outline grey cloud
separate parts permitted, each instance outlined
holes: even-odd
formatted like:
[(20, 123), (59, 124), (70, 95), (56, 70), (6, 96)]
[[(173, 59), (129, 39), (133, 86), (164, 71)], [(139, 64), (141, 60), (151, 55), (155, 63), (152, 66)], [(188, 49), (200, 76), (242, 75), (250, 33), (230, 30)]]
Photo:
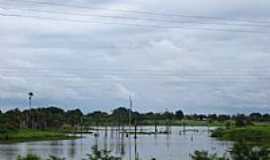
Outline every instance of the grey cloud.
[[(1, 57), (0, 64), (0, 96), (2, 105), (12, 107), (25, 105), (26, 92), (33, 91), (38, 95), (35, 96), (36, 106), (49, 105), (55, 105), (71, 107), (78, 106), (85, 111), (90, 111), (96, 109), (103, 109), (107, 111), (116, 106), (128, 105), (128, 96), (133, 95), (136, 108), (143, 111), (164, 111), (164, 107), (173, 110), (180, 108), (187, 112), (224, 112), (228, 113), (242, 111), (246, 109), (250, 111), (255, 110), (267, 112), (268, 99), (270, 86), (268, 85), (269, 77), (269, 36), (261, 34), (222, 32), (216, 32), (201, 30), (162, 29), (156, 28), (141, 28), (113, 25), (61, 22), (44, 20), (1, 17), (0, 36)], [(228, 23), (234, 23), (230, 20), (244, 17), (248, 20), (260, 19), (264, 18), (269, 19), (269, 1), (247, 1), (241, 0), (236, 2), (207, 0), (203, 2), (193, 1), (116, 1), (80, 1), (71, 1), (70, 4), (77, 3), (81, 5), (94, 4), (101, 7), (107, 7), (113, 9), (132, 9), (192, 15), (219, 16), (228, 19)], [(140, 16), (134, 13), (114, 13), (115, 15)], [(214, 25), (206, 24), (201, 27), (217, 27)], [(262, 30), (256, 26), (248, 28), (254, 30)], [(232, 29), (244, 29), (240, 25)], [(199, 27), (199, 26), (184, 25), (188, 27)], [(74, 12), (83, 11), (74, 8)], [(134, 23), (147, 23), (135, 21)], [(92, 12), (102, 12), (96, 10)]]

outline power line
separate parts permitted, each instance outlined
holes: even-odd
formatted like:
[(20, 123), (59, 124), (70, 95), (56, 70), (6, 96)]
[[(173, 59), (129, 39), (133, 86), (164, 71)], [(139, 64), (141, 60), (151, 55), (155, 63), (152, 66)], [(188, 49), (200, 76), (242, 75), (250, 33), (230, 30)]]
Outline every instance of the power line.
[(255, 74), (253, 73), (260, 74), (265, 74), (270, 73), (270, 69), (264, 67), (270, 67), (268, 66), (264, 66), (253, 68), (246, 68), (238, 69), (228, 68), (216, 70), (217, 69), (214, 69), (192, 70), (192, 73), (188, 70), (173, 69), (164, 69), (162, 68), (156, 69), (145, 67), (138, 68), (140, 67), (133, 68), (127, 69), (129, 68), (123, 68), (115, 67), (117, 68), (109, 67), (101, 67), (103, 68), (97, 67), (86, 68), (68, 67), (51, 67), (53, 68), (47, 67), (14, 67), (0, 66), (0, 71), (13, 72), (17, 72), (15, 71), (22, 72), (29, 72), (27, 71), (34, 72), (43, 72), (58, 71), (79, 72), (81, 73), (92, 72), (107, 73), (105, 72), (116, 73), (157, 73), (162, 74), (167, 73), (165, 74), (171, 73), (175, 74), (180, 73), (186, 74), (186, 73), (190, 74), (197, 74), (195, 75), (202, 74), (229, 74), (233, 73), (240, 74), (244, 73), (251, 74)]
[(219, 29), (206, 27), (202, 28), (198, 27), (194, 27), (176, 26), (171, 26), (153, 25), (138, 24), (130, 23), (122, 23), (112, 22), (94, 21), (78, 20), (70, 19), (56, 18), (40, 16), (25, 15), (17, 14), (10, 14), (0, 13), (0, 16), (7, 17), (29, 18), (40, 20), (42, 19), (45, 20), (50, 20), (60, 22), (58, 21), (69, 22), (85, 23), (98, 24), (119, 25), (135, 27), (144, 28), (166, 29), (173, 29), (192, 30), (202, 30), (207, 31), (226, 32), (242, 33), (261, 34), (265, 34), (270, 33), (270, 32), (266, 32), (249, 30), (230, 29)]
[(54, 72), (56, 73), (48, 72), (44, 72), (36, 70), (37, 71), (29, 71), (31, 72), (23, 71), (25, 72), (17, 71), (10, 71), (2, 73), (2, 74), (9, 75), (18, 75), (22, 76), (27, 75), (33, 76), (37, 75), (41, 75), (62, 76), (67, 76), (67, 77), (71, 76), (71, 77), (79, 75), (82, 76), (89, 76), (89, 74), (94, 77), (115, 76), (119, 76), (140, 77), (146, 76), (153, 77), (211, 77), (221, 77), (219, 78), (226, 77), (230, 78), (239, 77), (256, 77), (254, 78), (261, 77), (270, 77), (269, 71), (268, 73), (263, 72), (261, 73), (255, 73), (251, 74), (246, 72), (247, 73), (241, 72), (243, 73), (236, 72), (226, 73), (218, 73), (212, 72), (214, 73), (208, 72), (210, 73), (192, 72), (167, 72), (169, 73), (163, 72), (131, 72), (133, 71), (127, 72), (121, 72), (117, 71), (111, 72), (113, 71), (102, 72), (98, 71), (94, 72), (78, 72), (62, 71), (62, 73)]
[(118, 16), (106, 15), (88, 14), (83, 13), (67, 12), (62, 12), (50, 10), (46, 10), (42, 9), (43, 10), (38, 9), (28, 8), (18, 8), (7, 6), (9, 7), (4, 6), (4, 7), (1, 6), (0, 8), (7, 10), (12, 10), (27, 11), (39, 13), (47, 13), (52, 14), (69, 15), (86, 17), (94, 17), (115, 19), (126, 20), (137, 20), (155, 22), (162, 22), (171, 23), (190, 24), (205, 24), (218, 25), (233, 26), (252, 27), (270, 27), (270, 24), (266, 25), (252, 24), (247, 24), (231, 23), (227, 23), (211, 22), (193, 21), (181, 20), (174, 20), (162, 19), (150, 18), (146, 17), (142, 18), (130, 16)]
[[(270, 72), (269, 71), (267, 72), (263, 71), (254, 73), (244, 72), (198, 72), (194, 71), (184, 72), (174, 71), (176, 72), (170, 71), (172, 72), (158, 71), (154, 72), (150, 71), (123, 71), (114, 71), (110, 70), (106, 71), (95, 70), (91, 71), (76, 71), (64, 70), (66, 71), (61, 70), (61, 72), (69, 74), (79, 74), (83, 75), (88, 74), (104, 75), (102, 74), (119, 75), (127, 75), (136, 76), (140, 75), (155, 76), (192, 76), (196, 77), (203, 76), (214, 76), (212, 77), (219, 76), (228, 76), (232, 77), (257, 76), (270, 76)], [(0, 70), (0, 71), (5, 72), (8, 74), (22, 74), (20, 75), (29, 74), (47, 74), (47, 73), (51, 74), (51, 70), (36, 70), (32, 71), (20, 70)], [(58, 72), (54, 70), (56, 73)], [(20, 72), (24, 71), (23, 72), (23, 73)]]
[[(209, 19), (223, 21), (229, 21), (227, 20), (233, 21), (251, 23), (265, 23), (270, 24), (270, 22), (268, 21), (261, 21), (255, 20), (251, 21), (246, 19), (241, 18), (237, 18), (231, 19), (221, 17), (205, 16), (192, 15), (174, 14), (170, 14), (162, 13), (147, 11), (136, 10), (120, 9), (111, 9), (99, 7), (84, 6), (72, 4), (73, 5), (60, 3), (52, 2), (45, 2), (30, 0), (20, 0), (20, 2), (30, 3), (35, 4), (39, 4), (52, 6), (67, 7), (75, 8), (88, 9), (106, 10), (108, 11), (115, 12), (134, 13), (144, 15), (160, 16), (165, 17), (183, 17), (187, 18), (204, 19)], [(14, 2), (16, 2), (16, 0), (11, 1)]]

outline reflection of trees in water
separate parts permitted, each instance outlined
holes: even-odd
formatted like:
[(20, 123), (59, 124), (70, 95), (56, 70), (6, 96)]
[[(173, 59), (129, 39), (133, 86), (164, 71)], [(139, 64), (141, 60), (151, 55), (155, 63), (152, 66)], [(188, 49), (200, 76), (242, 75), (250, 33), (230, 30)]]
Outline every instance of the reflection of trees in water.
[(62, 142), (58, 141), (51, 141), (50, 143), (49, 141), (49, 145), (50, 147), (49, 148), (50, 152), (49, 150), (50, 155), (62, 155), (64, 151), (63, 149), (65, 149), (63, 147), (59, 147), (57, 146), (61, 146), (64, 144)]
[(50, 150), (50, 152), (48, 152), (52, 155), (62, 155), (64, 151), (62, 150), (65, 148), (61, 147), (57, 147), (60, 145), (63, 145), (63, 143), (59, 141), (51, 141), (49, 144), (50, 148), (49, 146)]
[(108, 129), (106, 125), (105, 129), (104, 138), (104, 145), (103, 143), (104, 147), (104, 150), (108, 151)]
[(116, 154), (121, 155), (123, 157), (125, 154), (125, 133), (124, 133), (119, 130), (118, 132), (117, 130), (116, 143)]
[(126, 155), (125, 154), (125, 145), (124, 138), (125, 140), (125, 135), (123, 132), (121, 135), (121, 139), (119, 144), (120, 150), (121, 157), (122, 156)]
[(114, 144), (115, 146), (114, 139), (114, 133), (115, 135), (114, 127), (112, 127), (110, 133), (110, 146), (109, 147), (110, 151), (113, 151), (114, 149)]
[[(137, 147), (137, 140), (132, 138), (134, 138), (134, 137), (130, 135), (127, 138), (125, 133), (120, 130), (114, 130), (114, 128), (110, 128), (107, 133), (106, 135), (105, 131), (99, 138), (102, 138), (100, 139), (99, 140), (97, 136), (95, 139), (95, 143), (93, 146), (98, 149), (112, 152), (112, 154), (117, 155), (123, 158), (125, 157), (129, 159), (130, 160), (137, 160), (139, 159), (139, 155)], [(97, 145), (99, 145), (98, 141), (101, 139), (103, 144), (102, 147)]]
[(139, 154), (137, 150), (137, 139), (135, 139), (134, 144), (134, 160), (139, 160), (140, 158), (139, 159)]
[(68, 154), (70, 158), (74, 159), (76, 152), (76, 141), (75, 140), (71, 140), (69, 146), (70, 146), (69, 149)]
[(167, 148), (170, 148), (170, 134), (166, 134), (166, 144)]
[[(15, 144), (16, 145), (11, 145), (7, 147), (3, 152), (3, 149), (1, 153), (0, 151), (1, 155), (1, 156), (0, 158), (3, 159), (1, 158), (5, 159), (10, 160), (8, 159), (12, 160), (10, 159), (16, 159), (18, 152), (19, 154), (19, 149), (17, 145)], [(19, 148), (24, 148), (23, 146)]]

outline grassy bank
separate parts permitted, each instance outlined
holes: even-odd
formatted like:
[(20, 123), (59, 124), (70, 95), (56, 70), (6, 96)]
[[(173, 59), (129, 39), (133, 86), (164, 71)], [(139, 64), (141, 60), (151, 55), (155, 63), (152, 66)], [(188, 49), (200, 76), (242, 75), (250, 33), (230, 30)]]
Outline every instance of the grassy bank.
[(26, 129), (22, 129), (20, 130), (13, 131), (9, 131), (6, 133), (1, 133), (0, 136), (0, 142), (8, 143), (17, 142), (31, 141), (35, 141), (52, 140), (56, 140), (73, 139), (77, 137), (67, 135), (67, 134), (61, 132), (53, 131), (45, 131)]
[(242, 140), (253, 143), (261, 143), (270, 145), (270, 126), (249, 126), (245, 127), (237, 128), (224, 129), (220, 128), (216, 130), (212, 133), (212, 137), (216, 137), (219, 139), (225, 140), (238, 141)]
[[(139, 125), (144, 126), (155, 126), (153, 125), (158, 124), (158, 126), (165, 126), (169, 124), (169, 125), (174, 126), (180, 126), (184, 125), (189, 126), (225, 126), (225, 122), (214, 121), (210, 122), (205, 120), (189, 120), (186, 119), (182, 120), (170, 120), (172, 121), (164, 120), (156, 120), (158, 121), (150, 120), (144, 120), (139, 123)], [(118, 126), (113, 124), (107, 123), (109, 124), (100, 124), (100, 126)], [(95, 124), (92, 125), (95, 126)]]

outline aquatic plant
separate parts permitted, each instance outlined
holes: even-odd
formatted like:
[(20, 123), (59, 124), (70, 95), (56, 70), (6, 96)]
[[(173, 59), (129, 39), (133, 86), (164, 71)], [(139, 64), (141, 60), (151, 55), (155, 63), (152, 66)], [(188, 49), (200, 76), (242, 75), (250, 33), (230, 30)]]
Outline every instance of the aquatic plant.
[(193, 155), (191, 155), (191, 158), (194, 160), (269, 160), (270, 158), (270, 152), (269, 148), (260, 146), (256, 146), (249, 144), (245, 143), (242, 141), (243, 142), (239, 142), (235, 143), (232, 149), (229, 153), (230, 153), (230, 158), (227, 158), (224, 156), (219, 157), (215, 154), (209, 154), (208, 152), (204, 151), (195, 151)]
[(28, 155), (24, 157), (20, 156), (17, 157), (17, 160), (41, 160), (41, 158), (35, 155), (29, 154)]
[[(18, 155), (17, 160), (41, 160), (43, 159), (39, 157), (39, 156), (31, 154), (26, 155), (25, 157), (19, 156)], [(49, 156), (51, 157), (45, 160), (65, 160), (65, 158), (60, 158), (53, 156)]]
[(194, 160), (225, 160), (227, 159), (223, 157), (219, 157), (215, 154), (210, 154), (206, 151), (195, 151), (193, 155), (191, 155), (191, 158)]
[(88, 155), (88, 159), (85, 160), (121, 160), (121, 158), (119, 157), (112, 156), (110, 151), (104, 150), (98, 150), (98, 148), (95, 144), (92, 148), (92, 154), (88, 154), (87, 157)]

